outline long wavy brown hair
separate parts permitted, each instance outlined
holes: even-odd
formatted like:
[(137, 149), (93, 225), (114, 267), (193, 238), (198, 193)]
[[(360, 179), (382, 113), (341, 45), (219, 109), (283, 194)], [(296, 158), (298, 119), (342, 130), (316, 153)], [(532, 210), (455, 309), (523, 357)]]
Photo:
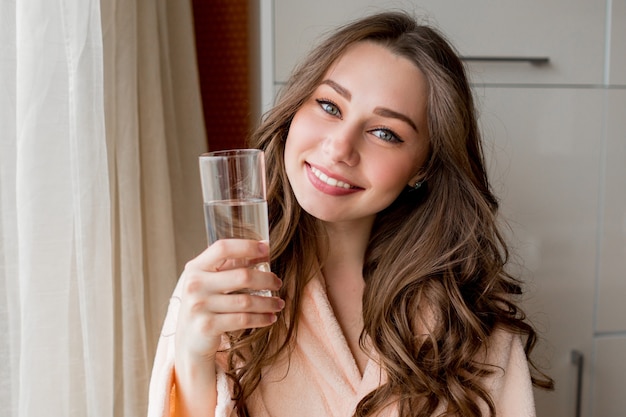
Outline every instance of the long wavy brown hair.
[(260, 382), (263, 369), (292, 346), (298, 324), (298, 312), (304, 286), (323, 266), (327, 242), (320, 222), (302, 210), (291, 191), (284, 164), (285, 141), (294, 115), (319, 84), (328, 68), (354, 43), (365, 41), (375, 42), (412, 61), (424, 74), (429, 88), (427, 110), (431, 152), (423, 170), (425, 185), (418, 192), (404, 191), (392, 205), (377, 215), (367, 251), (363, 271), (364, 281), (362, 346), (369, 342), (376, 350), (389, 380), (362, 399), (354, 414), (359, 417), (372, 416), (394, 400), (398, 403), (401, 416), (428, 417), (443, 404), (448, 415), (481, 416), (480, 403), (484, 403), (495, 416), (495, 406), (481, 380), (492, 372), (489, 366), (476, 360), (485, 349), (485, 343), (496, 328), (503, 328), (524, 338), (535, 386), (552, 389), (553, 381), (535, 368), (529, 356), (537, 340), (536, 333), (517, 304), (522, 285), (504, 269), (509, 256), (497, 222), (498, 202), (491, 190), (486, 173), (472, 94), (463, 65), (455, 51), (438, 31), (401, 12), (388, 12), (367, 17), (340, 28), (319, 45), (294, 71), (279, 96), (276, 104), (250, 139), (250, 146), (265, 150), (268, 170), (268, 195), (272, 269), (284, 282), (280, 295), (288, 304), (276, 325), (230, 334), (229, 375), (234, 381), (234, 396), (238, 416), (249, 416), (246, 401)]

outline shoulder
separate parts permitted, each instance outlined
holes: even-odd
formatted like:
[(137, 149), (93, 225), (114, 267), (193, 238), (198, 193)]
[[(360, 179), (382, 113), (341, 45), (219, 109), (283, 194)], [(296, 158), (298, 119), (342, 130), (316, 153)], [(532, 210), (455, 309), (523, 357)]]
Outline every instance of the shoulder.
[(497, 411), (497, 415), (528, 417), (535, 416), (534, 401), (532, 389), (532, 383), (527, 358), (520, 335), (498, 327), (492, 334), (486, 344), (486, 353), (482, 362), (487, 365), (492, 372), (485, 380), (485, 386), (493, 400)]

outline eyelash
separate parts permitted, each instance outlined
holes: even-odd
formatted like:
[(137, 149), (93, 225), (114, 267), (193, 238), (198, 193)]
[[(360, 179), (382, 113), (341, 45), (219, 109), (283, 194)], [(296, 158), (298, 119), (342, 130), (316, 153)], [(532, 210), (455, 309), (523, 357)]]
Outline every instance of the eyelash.
[[(341, 112), (338, 106), (331, 100), (322, 98), (323, 99), (316, 99), (316, 101), (322, 109), (325, 112), (332, 116), (335, 116), (341, 118)], [(329, 106), (335, 107), (334, 108), (338, 114), (334, 114), (327, 110), (328, 105)]]
[(392, 130), (387, 128), (381, 128), (378, 128), (370, 130), (370, 132), (383, 132), (392, 136), (392, 138), (390, 139), (384, 139), (377, 135), (374, 136), (376, 136), (380, 139), (386, 142), (393, 143), (401, 143), (405, 142)]
[[(380, 127), (369, 131), (371, 133), (382, 141), (390, 143), (403, 143), (404, 141), (392, 130), (384, 127)], [(323, 111), (332, 116), (342, 119), (341, 112), (339, 108), (332, 100), (326, 99), (316, 99), (316, 101), (319, 105)], [(388, 135), (393, 136), (389, 139), (385, 139), (378, 135), (373, 132), (383, 132)], [(335, 113), (328, 110), (329, 105), (333, 107), (335, 111)]]

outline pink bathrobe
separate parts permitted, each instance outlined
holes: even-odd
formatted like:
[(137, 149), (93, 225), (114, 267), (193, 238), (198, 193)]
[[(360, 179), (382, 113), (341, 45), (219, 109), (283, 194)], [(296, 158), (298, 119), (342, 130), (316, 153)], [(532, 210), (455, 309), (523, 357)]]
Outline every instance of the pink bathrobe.
[[(260, 384), (247, 403), (252, 417), (350, 417), (361, 399), (386, 379), (375, 360), (370, 360), (362, 376), (330, 305), (321, 279), (314, 279), (306, 286), (302, 308), (302, 315), (297, 336), (297, 342), (289, 364), (285, 360), (264, 371)], [(496, 331), (492, 337), (490, 353), (487, 362), (502, 368), (487, 380), (487, 386), (495, 403), (498, 417), (535, 417), (533, 394), (528, 367), (520, 338), (503, 331)], [(148, 417), (163, 417), (175, 415), (171, 398), (173, 391), (174, 353), (174, 337), (179, 306), (180, 282), (172, 298), (157, 349), (150, 385)], [(218, 401), (215, 417), (234, 416), (229, 383), (223, 372), (218, 372)], [(392, 417), (398, 415), (394, 407), (389, 407), (381, 413), (380, 417)]]

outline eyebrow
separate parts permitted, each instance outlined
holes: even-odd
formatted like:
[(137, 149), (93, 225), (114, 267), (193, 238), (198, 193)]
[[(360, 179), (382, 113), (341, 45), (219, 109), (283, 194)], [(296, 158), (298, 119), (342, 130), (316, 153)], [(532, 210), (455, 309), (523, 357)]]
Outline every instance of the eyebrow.
[(352, 96), (350, 92), (346, 89), (334, 81), (329, 79), (325, 79), (321, 84), (325, 84), (328, 85), (335, 90), (335, 91), (346, 99), (351, 101)]
[[(416, 125), (412, 119), (405, 115), (396, 111), (383, 107), (377, 107), (374, 109), (374, 113), (380, 116), (389, 118), (393, 118), (398, 119), (406, 123), (418, 133), (420, 133)], [(329, 86), (335, 90), (339, 94), (347, 100), (351, 100), (352, 96), (350, 92), (346, 89), (334, 81), (329, 79), (321, 81), (321, 84), (325, 84)]]
[(414, 129), (416, 133), (420, 133), (416, 125), (412, 119), (407, 116), (403, 114), (387, 108), (382, 107), (378, 107), (374, 109), (374, 113), (381, 116), (389, 118), (395, 118), (405, 122)]

